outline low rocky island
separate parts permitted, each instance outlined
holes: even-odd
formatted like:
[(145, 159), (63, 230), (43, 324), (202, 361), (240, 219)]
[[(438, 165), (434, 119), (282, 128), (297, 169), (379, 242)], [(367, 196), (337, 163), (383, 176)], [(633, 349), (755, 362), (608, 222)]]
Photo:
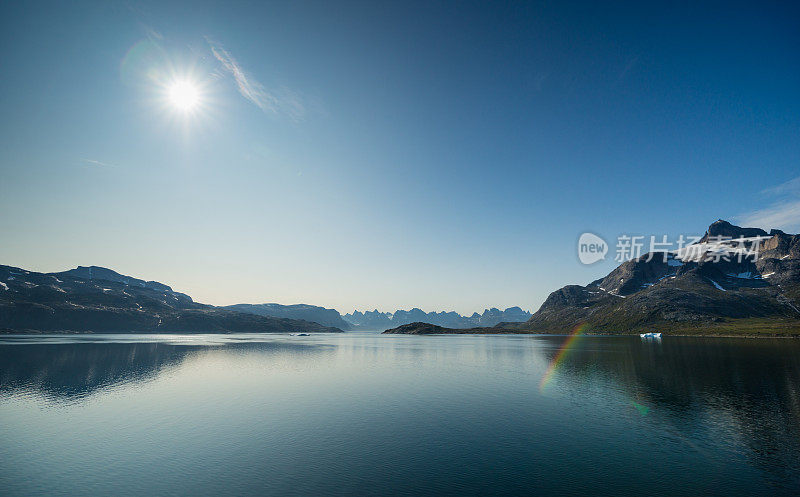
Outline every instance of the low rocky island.
[(529, 333), (533, 333), (525, 327), (525, 323), (501, 323), (497, 326), (491, 327), (455, 328), (449, 328), (423, 322), (414, 322), (384, 331), (383, 334), (407, 334), (414, 335), (437, 334), (483, 334), (487, 333), (494, 334), (506, 333), (510, 334)]

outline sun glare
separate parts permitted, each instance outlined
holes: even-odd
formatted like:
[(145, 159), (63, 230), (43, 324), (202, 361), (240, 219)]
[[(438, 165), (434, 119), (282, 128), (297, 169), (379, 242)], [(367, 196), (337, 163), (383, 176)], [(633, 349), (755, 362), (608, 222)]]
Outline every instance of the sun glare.
[(189, 111), (196, 107), (200, 101), (200, 94), (196, 85), (188, 81), (175, 81), (168, 89), (168, 98), (171, 105), (177, 109), (183, 111)]

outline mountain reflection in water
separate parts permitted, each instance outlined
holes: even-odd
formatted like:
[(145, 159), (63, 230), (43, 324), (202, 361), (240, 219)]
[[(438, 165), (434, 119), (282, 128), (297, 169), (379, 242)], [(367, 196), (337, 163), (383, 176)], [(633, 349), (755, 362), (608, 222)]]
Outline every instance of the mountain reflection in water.
[(111, 336), (108, 341), (50, 343), (38, 344), (28, 341), (24, 344), (15, 346), (0, 346), (0, 394), (36, 393), (53, 401), (74, 401), (100, 390), (123, 384), (151, 381), (177, 367), (188, 357), (224, 346), (224, 353), (244, 353), (249, 352), (274, 353), (305, 346), (288, 343), (241, 342), (234, 340), (224, 344), (192, 345), (158, 342), (146, 342), (118, 343)]
[[(541, 493), (616, 495), (631, 492), (668, 495), (676, 493), (792, 495), (800, 488), (800, 345), (797, 341), (665, 337), (662, 341), (644, 341), (636, 337), (579, 337), (564, 351), (565, 336), (396, 336), (349, 333), (306, 337), (272, 336), (178, 337), (0, 338), (0, 480), (8, 495), (113, 493), (119, 495), (184, 493), (207, 494), (392, 494)], [(540, 389), (540, 381), (560, 354), (547, 387)]]
[[(781, 479), (788, 478), (797, 480), (800, 467), (800, 348), (795, 340), (788, 339), (668, 338), (664, 340), (624, 340), (624, 345), (613, 347), (615, 338), (609, 338), (610, 343), (599, 344), (590, 337), (584, 337), (579, 345), (572, 350), (560, 371), (572, 388), (586, 391), (599, 384), (605, 383), (625, 391), (632, 406), (643, 415), (658, 412), (668, 412), (674, 436), (695, 450), (703, 450), (689, 439), (723, 435), (746, 445), (751, 451), (747, 454), (755, 465)], [(707, 426), (709, 431), (683, 434), (681, 430), (688, 425), (696, 428)]]

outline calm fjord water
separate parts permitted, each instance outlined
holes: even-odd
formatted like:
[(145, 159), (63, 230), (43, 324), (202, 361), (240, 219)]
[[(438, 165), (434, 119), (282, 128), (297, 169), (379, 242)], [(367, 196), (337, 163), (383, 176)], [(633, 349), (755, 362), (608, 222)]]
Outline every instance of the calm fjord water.
[(800, 341), (665, 337), (660, 343), (632, 337), (581, 337), (562, 351), (566, 336), (388, 336), (366, 332), (302, 337), (260, 335), (0, 337), (0, 492), (4, 495), (394, 495), (535, 494), (544, 495), (791, 495), (800, 491)]

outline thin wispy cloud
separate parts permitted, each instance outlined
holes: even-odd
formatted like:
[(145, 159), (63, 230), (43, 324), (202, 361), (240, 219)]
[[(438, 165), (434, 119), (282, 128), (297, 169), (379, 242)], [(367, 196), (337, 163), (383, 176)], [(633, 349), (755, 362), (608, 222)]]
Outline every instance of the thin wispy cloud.
[(115, 167), (115, 165), (110, 163), (105, 162), (93, 159), (87, 159), (85, 158), (81, 160), (84, 161), (82, 162), (89, 164), (102, 167)]
[(800, 177), (798, 177), (793, 179), (779, 185), (766, 189), (761, 192), (762, 194), (771, 195), (776, 195), (793, 194), (800, 195)]
[(617, 78), (616, 84), (621, 83), (631, 72), (637, 64), (639, 60), (639, 56), (635, 56), (630, 58), (627, 63), (624, 67), (620, 72)]
[(245, 71), (232, 54), (220, 45), (207, 38), (211, 51), (224, 70), (232, 76), (239, 92), (242, 96), (267, 113), (286, 116), (297, 122), (303, 120), (306, 114), (306, 108), (302, 98), (295, 92), (285, 87), (275, 88), (268, 88)]
[(800, 232), (800, 177), (762, 191), (763, 195), (773, 199), (771, 205), (742, 215), (736, 219), (742, 225), (761, 227), (765, 229), (777, 228), (789, 232)]

